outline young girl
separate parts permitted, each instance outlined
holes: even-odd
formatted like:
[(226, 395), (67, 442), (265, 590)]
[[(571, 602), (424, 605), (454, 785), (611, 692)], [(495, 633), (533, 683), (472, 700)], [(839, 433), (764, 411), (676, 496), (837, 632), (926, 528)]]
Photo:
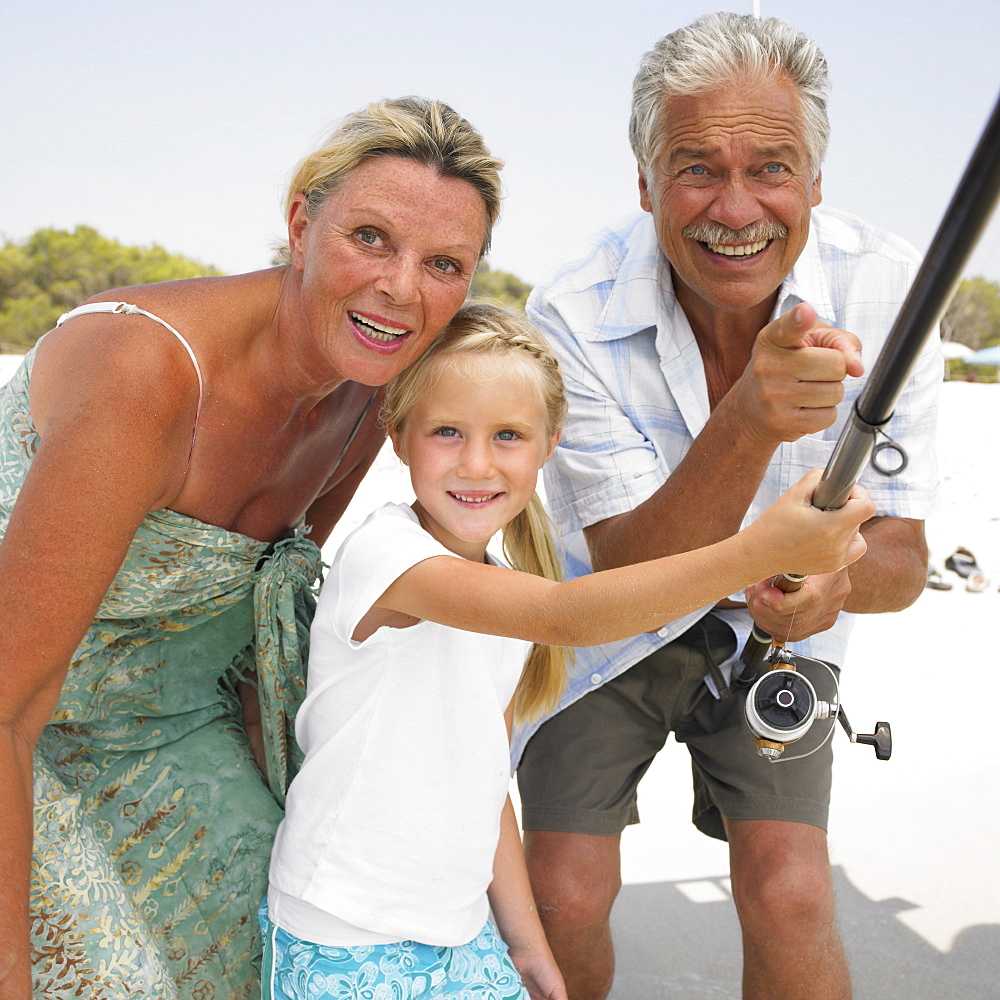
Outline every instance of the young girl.
[[(703, 549), (560, 583), (553, 543), (535, 489), (538, 472), (556, 447), (566, 406), (556, 361), (525, 320), (494, 306), (473, 303), (462, 310), (426, 354), (390, 385), (383, 414), (396, 453), (409, 468), (416, 501), (410, 506), (386, 504), (345, 540), (328, 574), (313, 625), (307, 696), (295, 724), (306, 761), (291, 787), (272, 857), (269, 894), (262, 907), (264, 998), (454, 998), (564, 1000), (566, 993), (535, 912), (510, 799), (508, 742), (514, 711), (530, 717), (555, 706), (564, 680), (564, 646), (602, 643), (647, 631), (790, 567), (809, 573), (833, 572), (863, 554), (858, 527), (875, 509), (859, 492), (838, 512), (819, 512), (808, 503), (819, 473), (808, 476), (741, 534)], [(487, 542), (502, 529), (509, 570), (487, 555)]]

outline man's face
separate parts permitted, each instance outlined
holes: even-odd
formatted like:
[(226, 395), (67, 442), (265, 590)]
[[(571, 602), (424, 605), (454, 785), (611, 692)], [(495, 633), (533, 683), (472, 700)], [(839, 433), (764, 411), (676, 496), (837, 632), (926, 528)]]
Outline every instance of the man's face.
[(770, 81), (733, 84), (699, 96), (668, 98), (664, 104), (662, 141), (650, 185), (640, 171), (641, 206), (653, 214), (659, 241), (673, 268), (678, 299), (687, 311), (745, 310), (773, 302), (773, 296), (802, 251), (807, 238), (811, 207), (821, 203), (820, 178), (814, 180), (801, 128), (801, 100), (794, 85), (783, 76)]

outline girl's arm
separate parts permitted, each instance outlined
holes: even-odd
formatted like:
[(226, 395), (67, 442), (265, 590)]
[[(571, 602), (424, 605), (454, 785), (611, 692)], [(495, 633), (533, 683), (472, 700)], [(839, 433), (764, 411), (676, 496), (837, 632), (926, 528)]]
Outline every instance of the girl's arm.
[[(566, 1000), (565, 986), (546, 939), (535, 905), (528, 878), (519, 831), (512, 804), (508, 795), (502, 814), (500, 836), (493, 867), (494, 877), (488, 891), (491, 908), (501, 936), (508, 946), (511, 958), (533, 1000)], [(505, 715), (509, 735), (512, 726), (513, 708), (512, 702)]]
[(822, 472), (816, 469), (786, 493), (755, 522), (733, 537), (689, 552), (591, 574), (558, 584), (533, 575), (446, 556), (427, 558), (401, 575), (376, 602), (375, 608), (394, 611), (464, 630), (515, 637), (550, 645), (584, 646), (604, 643), (650, 631), (760, 581), (785, 572), (810, 574), (834, 572), (860, 557), (866, 549), (857, 527), (875, 513), (874, 505), (859, 487), (840, 511), (819, 511), (809, 501)]
[(0, 867), (5, 885), (0, 897), (0, 1000), (29, 1000), (31, 993), (28, 904), (32, 838), (33, 749), (57, 702), (71, 658), (118, 569), (143, 515), (168, 503), (183, 482), (197, 398), (197, 385), (184, 351), (169, 338), (151, 337), (143, 319), (135, 318), (98, 344), (80, 331), (109, 317), (80, 317), (52, 335), (38, 348), (31, 386), (32, 417), (42, 437), (0, 545)]

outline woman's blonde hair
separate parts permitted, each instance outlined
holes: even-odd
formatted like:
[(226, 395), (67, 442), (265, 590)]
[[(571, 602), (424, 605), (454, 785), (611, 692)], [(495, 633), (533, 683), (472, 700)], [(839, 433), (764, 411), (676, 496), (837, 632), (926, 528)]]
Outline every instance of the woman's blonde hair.
[[(381, 414), (383, 425), (394, 433), (401, 432), (416, 402), (436, 381), (444, 367), (463, 355), (498, 360), (497, 371), (509, 374), (521, 373), (539, 393), (546, 416), (546, 428), (550, 436), (560, 431), (567, 409), (562, 378), (555, 355), (526, 319), (496, 304), (472, 301), (464, 305), (427, 351), (410, 367), (389, 383)], [(563, 578), (550, 521), (536, 492), (522, 512), (503, 528), (502, 545), (505, 556), (512, 568), (558, 582)], [(532, 719), (555, 708), (565, 684), (569, 649), (534, 644), (515, 692), (515, 712), (519, 719)], [(503, 364), (515, 358), (523, 359), (523, 365)]]
[[(326, 199), (351, 172), (363, 162), (383, 156), (395, 156), (413, 160), (437, 171), (439, 175), (464, 180), (475, 188), (483, 202), (487, 224), (481, 257), (488, 251), (493, 227), (499, 216), (501, 196), (500, 172), (504, 162), (492, 156), (478, 131), (444, 102), (411, 96), (376, 102), (346, 117), (321, 146), (299, 162), (290, 183), (285, 201), (286, 219), (297, 194), (305, 195), (306, 218), (315, 219)], [(277, 253), (285, 264), (290, 260), (286, 246)]]

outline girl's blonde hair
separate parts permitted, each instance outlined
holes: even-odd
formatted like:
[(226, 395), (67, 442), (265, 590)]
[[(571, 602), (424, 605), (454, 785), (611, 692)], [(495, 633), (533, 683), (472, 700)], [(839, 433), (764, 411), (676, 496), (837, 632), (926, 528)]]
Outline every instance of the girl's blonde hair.
[[(443, 368), (461, 356), (497, 359), (497, 371), (508, 375), (520, 373), (541, 395), (549, 436), (560, 431), (567, 409), (562, 378), (553, 352), (526, 319), (502, 307), (486, 302), (471, 302), (464, 305), (427, 351), (410, 367), (389, 383), (381, 415), (384, 426), (395, 433), (401, 432), (417, 400), (435, 383)], [(502, 550), (512, 568), (555, 581), (563, 579), (550, 521), (536, 492), (525, 508), (503, 529)], [(565, 686), (569, 649), (535, 644), (530, 653), (515, 693), (515, 715), (520, 719), (531, 719), (554, 709)], [(514, 366), (502, 362), (519, 357), (526, 363)]]

